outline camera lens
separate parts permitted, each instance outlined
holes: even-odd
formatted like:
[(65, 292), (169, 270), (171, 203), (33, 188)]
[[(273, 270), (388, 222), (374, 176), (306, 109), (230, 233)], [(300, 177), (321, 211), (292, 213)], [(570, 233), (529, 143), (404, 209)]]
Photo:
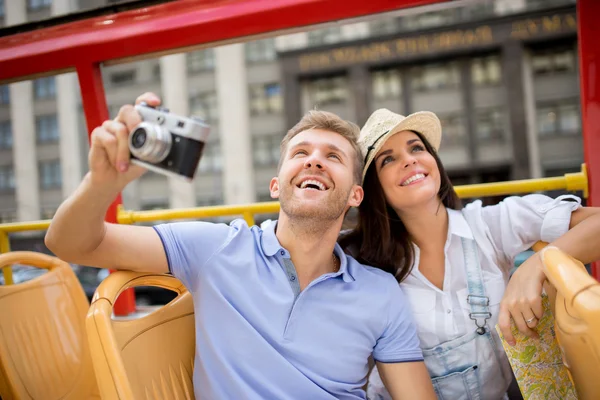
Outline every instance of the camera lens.
[(167, 130), (158, 125), (143, 121), (137, 126), (129, 136), (129, 148), (132, 154), (140, 160), (155, 164), (163, 161), (169, 155), (171, 148), (171, 133)]
[(141, 148), (145, 143), (146, 141), (146, 132), (144, 128), (137, 128), (132, 135), (131, 142), (132, 142), (132, 146), (137, 149)]

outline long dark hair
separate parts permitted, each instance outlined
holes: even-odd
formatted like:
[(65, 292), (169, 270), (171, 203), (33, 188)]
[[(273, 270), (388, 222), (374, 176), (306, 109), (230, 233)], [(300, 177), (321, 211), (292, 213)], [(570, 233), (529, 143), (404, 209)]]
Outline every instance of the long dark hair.
[[(373, 162), (368, 168), (363, 185), (365, 196), (359, 208), (358, 222), (355, 228), (348, 233), (341, 236), (339, 242), (343, 249), (363, 264), (379, 268), (394, 275), (400, 283), (410, 273), (414, 258), (414, 254), (411, 240), (408, 231), (394, 209), (386, 201), (383, 189), (377, 176), (375, 163)], [(460, 209), (462, 204), (436, 152), (428, 141), (419, 132), (415, 132), (424, 144), (426, 149), (435, 159), (440, 175), (440, 188), (438, 192), (438, 196), (445, 207), (452, 209)]]

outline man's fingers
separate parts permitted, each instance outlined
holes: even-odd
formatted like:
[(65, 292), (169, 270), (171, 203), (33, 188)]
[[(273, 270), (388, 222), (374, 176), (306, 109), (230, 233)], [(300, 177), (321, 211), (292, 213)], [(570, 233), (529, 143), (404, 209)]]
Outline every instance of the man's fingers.
[(111, 141), (111, 150), (114, 156), (111, 156), (111, 161), (118, 171), (123, 172), (127, 171), (129, 163), (130, 155), (128, 141), (129, 134), (124, 124), (114, 120), (108, 120), (103, 123), (103, 129), (114, 139), (105, 139)]
[(498, 320), (498, 324), (503, 336), (509, 345), (514, 346), (516, 343), (511, 331), (511, 321), (510, 314), (506, 307), (501, 306)]
[(129, 132), (123, 124), (113, 120), (113, 127), (115, 135), (117, 140), (116, 159), (116, 165), (117, 169), (121, 172), (126, 172), (128, 168), (129, 164), (130, 157), (129, 144)]
[(114, 120), (123, 124), (128, 132), (132, 131), (138, 124), (142, 122), (141, 116), (139, 114), (132, 105), (125, 105), (120, 108), (118, 115)]
[(138, 97), (135, 102), (136, 105), (141, 104), (139, 103), (144, 102), (153, 107), (158, 106), (162, 103), (159, 97), (155, 94), (150, 92), (146, 92)]
[(109, 130), (111, 125), (113, 121), (105, 121), (101, 128), (97, 128), (93, 131), (92, 138), (92, 144), (94, 147), (103, 149), (108, 157), (108, 161), (114, 166), (116, 166), (117, 140), (114, 134)]

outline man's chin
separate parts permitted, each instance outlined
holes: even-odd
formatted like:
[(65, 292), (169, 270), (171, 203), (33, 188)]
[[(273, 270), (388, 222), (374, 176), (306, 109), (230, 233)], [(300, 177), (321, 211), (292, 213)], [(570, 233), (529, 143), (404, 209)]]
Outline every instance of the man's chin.
[(318, 220), (323, 221), (332, 219), (332, 215), (338, 215), (339, 213), (332, 209), (335, 207), (327, 201), (318, 201), (315, 199), (312, 201), (304, 199), (301, 201), (293, 201), (288, 204), (282, 204), (282, 208), (289, 218), (296, 219)]

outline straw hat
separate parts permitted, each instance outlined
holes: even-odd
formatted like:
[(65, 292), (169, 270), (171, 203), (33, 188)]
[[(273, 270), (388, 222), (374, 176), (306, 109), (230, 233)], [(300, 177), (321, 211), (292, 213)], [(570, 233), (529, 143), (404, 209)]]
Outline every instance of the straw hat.
[(362, 153), (365, 159), (365, 163), (362, 176), (363, 182), (367, 170), (376, 155), (390, 137), (399, 132), (407, 130), (416, 131), (423, 135), (436, 151), (438, 151), (441, 141), (442, 130), (440, 121), (434, 113), (427, 111), (421, 111), (405, 116), (391, 112), (390, 110), (381, 108), (373, 112), (361, 130), (360, 134), (359, 143)]

